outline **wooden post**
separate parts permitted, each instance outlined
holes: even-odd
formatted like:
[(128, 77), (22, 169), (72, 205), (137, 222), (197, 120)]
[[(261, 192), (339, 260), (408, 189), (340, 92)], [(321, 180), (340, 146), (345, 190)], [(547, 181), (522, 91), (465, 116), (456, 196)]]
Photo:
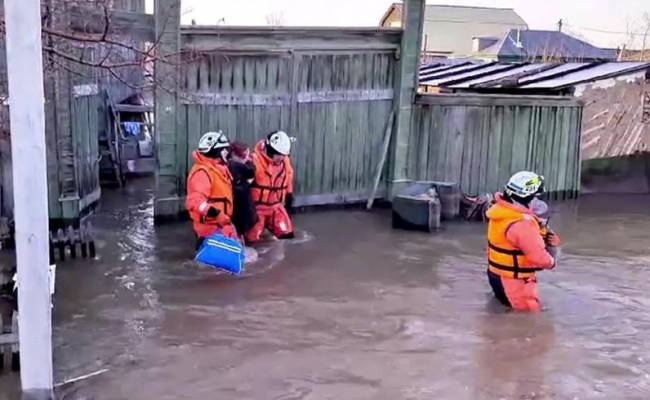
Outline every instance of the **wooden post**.
[(417, 90), (418, 75), (420, 62), (425, 6), (425, 0), (405, 0), (402, 25), (403, 31), (401, 43), (400, 60), (398, 66), (395, 93), (396, 124), (395, 128), (391, 167), (391, 183), (389, 193), (391, 199), (408, 180), (407, 171), (407, 154), (413, 104)]
[[(54, 109), (54, 126), (48, 126), (48, 135), (56, 138), (57, 148), (48, 148), (51, 153), (50, 159), (55, 158), (58, 165), (60, 192), (57, 207), (50, 210), (53, 219), (72, 221), (79, 217), (79, 172), (77, 168), (77, 148), (73, 131), (72, 120), (73, 116), (72, 107), (72, 78), (69, 69), (79, 68), (66, 60), (58, 57), (57, 62), (61, 64), (53, 70), (53, 98), (48, 100), (53, 101), (51, 105)], [(51, 28), (65, 30), (69, 24), (69, 2), (59, 3), (55, 5), (58, 9), (47, 22)], [(64, 49), (54, 41), (51, 45), (64, 52), (70, 50)], [(55, 7), (54, 2), (49, 2), (50, 7)], [(48, 93), (50, 88), (48, 83)]]
[(369, 198), (366, 206), (367, 210), (371, 210), (375, 199), (387, 156), (388, 153), (391, 136), (393, 129), (393, 124), (395, 112), (391, 111), (385, 130), (381, 156), (379, 161), (374, 179), (373, 188), (371, 194)]
[(19, 292), (19, 333), (22, 388), (26, 399), (51, 399), (53, 386), (51, 328), (51, 306), (49, 282), (48, 219), (48, 199), (47, 186), (44, 96), (41, 34), (40, 0), (4, 1), (6, 29), (7, 60), (14, 187), (14, 211), (16, 230), (15, 234)]
[(156, 173), (156, 195), (154, 213), (156, 221), (176, 217), (181, 211), (181, 203), (179, 155), (177, 120), (178, 107), (179, 69), (178, 65), (180, 46), (180, 0), (155, 0), (155, 23), (158, 46), (156, 53), (155, 70), (156, 83), (155, 96), (155, 130), (158, 167)]

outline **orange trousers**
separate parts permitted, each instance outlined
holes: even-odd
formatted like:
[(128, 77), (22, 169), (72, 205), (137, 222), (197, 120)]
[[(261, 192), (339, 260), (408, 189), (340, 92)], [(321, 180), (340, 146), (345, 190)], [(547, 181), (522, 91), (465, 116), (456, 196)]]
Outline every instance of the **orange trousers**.
[(277, 238), (282, 239), (293, 238), (294, 234), (294, 230), (292, 222), (283, 204), (277, 204), (272, 206), (260, 205), (256, 206), (258, 217), (258, 221), (249, 231), (246, 235), (246, 241), (249, 243), (253, 243), (259, 241), (265, 229), (267, 229)]
[(488, 270), (488, 279), (496, 298), (505, 305), (517, 311), (533, 312), (537, 312), (541, 311), (541, 305), (538, 292), (536, 277), (522, 279), (504, 278)]

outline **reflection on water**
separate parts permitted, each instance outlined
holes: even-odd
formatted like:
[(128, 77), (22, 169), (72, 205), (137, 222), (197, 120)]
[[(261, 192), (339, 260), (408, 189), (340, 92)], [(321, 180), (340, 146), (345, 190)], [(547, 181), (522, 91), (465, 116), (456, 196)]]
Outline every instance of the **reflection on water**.
[(70, 399), (328, 399), (650, 399), (650, 315), (647, 311), (650, 304), (650, 212), (647, 197), (616, 198), (586, 198), (557, 206), (551, 224), (563, 235), (565, 255), (558, 270), (540, 275), (540, 290), (546, 311), (538, 316), (508, 312), (493, 300), (484, 275), (484, 225), (451, 224), (435, 235), (390, 230), (389, 214), (354, 211), (313, 213), (296, 217), (301, 234), (295, 241), (270, 241), (257, 246), (258, 260), (248, 265), (241, 279), (199, 267), (192, 261), (194, 240), (187, 222), (152, 229), (152, 192), (132, 186), (125, 194), (108, 193), (98, 224), (103, 245), (99, 262), (76, 261), (60, 268), (55, 315), (56, 382), (108, 367), (109, 373), (60, 389), (59, 397)]

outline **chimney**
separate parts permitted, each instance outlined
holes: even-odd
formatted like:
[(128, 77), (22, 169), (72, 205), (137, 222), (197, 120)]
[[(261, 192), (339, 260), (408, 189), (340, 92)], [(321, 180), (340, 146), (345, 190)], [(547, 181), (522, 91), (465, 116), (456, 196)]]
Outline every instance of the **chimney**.
[(626, 51), (626, 44), (623, 44), (621, 48), (619, 49), (617, 59), (619, 62), (624, 60)]
[(523, 46), (521, 39), (521, 29), (517, 28), (516, 45), (518, 48), (522, 48)]

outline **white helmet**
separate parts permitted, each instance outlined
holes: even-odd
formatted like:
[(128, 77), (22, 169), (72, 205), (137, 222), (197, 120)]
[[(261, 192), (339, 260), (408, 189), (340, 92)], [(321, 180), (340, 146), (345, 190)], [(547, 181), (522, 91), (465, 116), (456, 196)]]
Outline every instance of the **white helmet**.
[(544, 177), (533, 172), (526, 171), (522, 171), (515, 174), (511, 177), (506, 185), (505, 190), (508, 195), (515, 195), (524, 198), (537, 195), (544, 192)]
[(296, 138), (289, 137), (287, 133), (283, 131), (275, 131), (267, 136), (266, 144), (279, 154), (286, 156), (290, 154), (292, 142), (294, 142)]
[(198, 147), (198, 151), (202, 153), (207, 153), (214, 149), (221, 149), (228, 148), (230, 145), (229, 139), (227, 137), (221, 130), (216, 132), (207, 132), (200, 138)]

